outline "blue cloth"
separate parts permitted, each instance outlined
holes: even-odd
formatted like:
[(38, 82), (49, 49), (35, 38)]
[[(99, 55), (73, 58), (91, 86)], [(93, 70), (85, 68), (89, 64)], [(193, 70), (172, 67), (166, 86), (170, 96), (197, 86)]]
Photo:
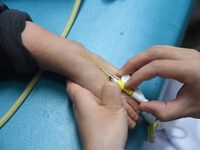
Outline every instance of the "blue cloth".
[[(157, 1), (148, 0), (144, 1), (134, 0), (84, 0), (80, 12), (72, 29), (68, 37), (81, 42), (90, 50), (103, 57), (118, 67), (120, 67), (130, 58), (136, 54), (154, 45), (178, 45), (182, 38), (194, 0), (179, 0)], [(71, 107), (71, 103), (67, 97), (65, 90), (65, 78), (51, 73), (45, 73), (25, 102), (16, 113), (0, 131), (0, 149), (18, 149), (22, 150), (29, 149), (39, 149), (80, 150), (81, 146)], [(21, 0), (15, 1), (10, 1), (4, 0), (3, 2), (12, 8), (16, 8), (28, 12), (34, 21), (49, 30), (59, 35), (62, 31), (73, 7), (74, 1), (70, 0), (67, 1), (63, 0), (56, 1), (52, 0), (34, 1), (25, 1)], [(5, 77), (0, 80), (0, 116), (2, 116), (20, 94), (25, 87), (30, 78), (12, 77)], [(140, 149), (145, 139), (146, 131), (146, 125), (143, 123), (137, 126), (134, 130), (130, 131), (126, 149)], [(161, 91), (164, 81), (160, 78), (157, 78), (143, 83), (140, 87), (148, 99), (157, 99)]]

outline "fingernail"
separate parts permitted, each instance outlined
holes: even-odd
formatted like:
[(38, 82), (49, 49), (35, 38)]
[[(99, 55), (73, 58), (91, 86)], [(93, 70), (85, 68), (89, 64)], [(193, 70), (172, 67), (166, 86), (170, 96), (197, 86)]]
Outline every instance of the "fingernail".
[(139, 116), (137, 123), (141, 123), (143, 119), (141, 118), (143, 117)]
[(139, 115), (137, 115), (134, 117), (134, 121), (136, 121), (137, 122), (139, 118)]
[(136, 126), (136, 122), (133, 122), (131, 125), (131, 129), (132, 129)]
[(117, 76), (121, 77), (122, 75), (122, 71), (120, 70), (119, 69), (116, 73)]
[(139, 108), (136, 112), (136, 113), (140, 114), (141, 110), (140, 112)]
[(130, 85), (129, 84), (129, 80), (125, 83), (124, 87), (125, 85), (125, 88), (130, 89), (132, 89)]

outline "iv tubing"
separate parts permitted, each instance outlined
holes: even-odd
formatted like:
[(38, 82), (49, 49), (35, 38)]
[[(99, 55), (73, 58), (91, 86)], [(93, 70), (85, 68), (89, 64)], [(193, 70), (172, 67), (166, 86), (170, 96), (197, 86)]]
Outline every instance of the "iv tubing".
[[(4, 115), (1, 119), (0, 117), (0, 128), (4, 126), (6, 123), (14, 114), (19, 108), (25, 100), (32, 90), (36, 84), (37, 83), (44, 72), (45, 71), (39, 70), (35, 75), (31, 81), (29, 83), (25, 89), (16, 101)], [(63, 31), (60, 36), (66, 38), (71, 28), (78, 13), (79, 7), (80, 9), (81, 0), (76, 0), (70, 16), (68, 21)]]

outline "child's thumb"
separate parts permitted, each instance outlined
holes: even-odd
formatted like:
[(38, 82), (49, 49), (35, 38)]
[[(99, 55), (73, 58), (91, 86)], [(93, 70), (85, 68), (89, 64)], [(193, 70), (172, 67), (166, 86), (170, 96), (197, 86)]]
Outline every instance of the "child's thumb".
[(109, 82), (105, 84), (102, 88), (102, 92), (101, 96), (102, 104), (106, 106), (122, 106), (123, 104), (122, 105), (121, 94), (121, 90), (117, 84), (113, 82)]

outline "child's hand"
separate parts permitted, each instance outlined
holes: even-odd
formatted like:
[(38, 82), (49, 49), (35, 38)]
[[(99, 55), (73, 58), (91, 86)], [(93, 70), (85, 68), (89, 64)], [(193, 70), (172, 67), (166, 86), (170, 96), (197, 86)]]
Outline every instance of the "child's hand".
[(118, 73), (118, 75), (129, 74), (133, 74), (129, 81), (126, 82), (126, 86), (130, 88), (134, 88), (144, 81), (150, 79), (154, 77), (159, 76), (166, 78), (172, 78), (181, 82), (184, 84), (178, 93), (176, 98), (172, 100), (165, 102), (154, 101), (142, 103), (140, 104), (140, 108), (153, 114), (161, 120), (168, 121), (166, 120), (171, 120), (183, 117), (191, 117), (200, 118), (200, 54), (198, 51), (189, 49), (179, 48), (167, 46), (155, 46), (146, 51), (139, 54), (129, 60)]
[(123, 106), (122, 99), (121, 101), (120, 95), (121, 91), (117, 84), (109, 82), (102, 87), (102, 91), (100, 99), (96, 97), (93, 93), (75, 83), (68, 81), (67, 86), (67, 90), (68, 94), (73, 102), (75, 116), (81, 137), (83, 146), (83, 149), (92, 150), (119, 150), (124, 149), (127, 137), (127, 126), (128, 120), (126, 111)]
[[(77, 69), (75, 65), (72, 69), (74, 71), (69, 78), (75, 82), (86, 88), (99, 98), (101, 98), (101, 90), (103, 85), (109, 81), (109, 79), (105, 73), (100, 70), (97, 66), (98, 66), (105, 69), (114, 74), (115, 74), (116, 70), (117, 69), (101, 58), (85, 49), (81, 49), (84, 47), (82, 47), (77, 50), (77, 54), (75, 55), (74, 56), (73, 63), (71, 64), (78, 64)], [(139, 118), (138, 112), (137, 114), (138, 108), (138, 103), (124, 93), (122, 93), (121, 96), (124, 105), (128, 115), (128, 124), (129, 128), (134, 128), (136, 124), (136, 120), (137, 122)]]
[[(106, 61), (98, 56), (89, 51), (86, 50), (80, 43), (62, 38), (51, 33), (39, 26), (31, 22), (26, 22), (26, 27), (22, 34), (22, 39), (23, 43), (37, 61), (38, 64), (41, 69), (55, 72), (64, 75), (71, 80), (79, 84), (83, 87), (89, 90), (99, 98), (100, 98), (102, 86), (109, 80), (105, 75), (97, 66), (101, 67), (108, 71), (112, 73), (116, 73), (116, 68)], [(123, 98), (123, 102), (126, 109), (128, 113), (129, 119), (129, 127), (132, 128), (135, 126), (135, 122), (139, 117), (138, 113), (135, 112), (138, 111), (138, 104), (133, 100), (129, 97), (125, 95)]]

